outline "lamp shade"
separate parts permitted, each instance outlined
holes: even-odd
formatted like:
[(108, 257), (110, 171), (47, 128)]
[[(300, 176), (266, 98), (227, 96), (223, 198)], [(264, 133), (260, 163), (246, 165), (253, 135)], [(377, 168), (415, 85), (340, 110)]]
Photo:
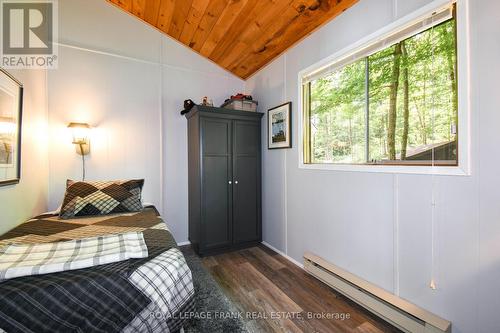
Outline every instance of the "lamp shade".
[(86, 123), (70, 123), (67, 127), (71, 129), (73, 138), (73, 144), (84, 144), (88, 143), (89, 139), (90, 126)]

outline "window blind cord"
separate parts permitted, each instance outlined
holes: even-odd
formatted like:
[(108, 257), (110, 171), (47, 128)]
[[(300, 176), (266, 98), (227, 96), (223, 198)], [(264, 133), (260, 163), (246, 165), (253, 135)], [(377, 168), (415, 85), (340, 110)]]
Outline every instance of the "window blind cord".
[[(436, 229), (435, 212), (436, 205), (435, 182), (435, 174), (433, 169), (431, 177), (431, 278), (429, 286), (433, 290), (437, 290), (436, 277), (436, 253), (435, 255), (436, 242), (435, 227)], [(432, 91), (432, 106), (431, 119), (433, 140), (432, 141), (434, 144), (435, 140), (435, 114), (436, 100), (435, 91)], [(432, 72), (435, 73), (435, 47), (433, 43), (431, 52), (432, 56)], [(431, 168), (434, 169), (435, 167), (435, 147), (431, 151)], [(432, 39), (434, 39), (434, 34), (435, 32), (433, 27), (430, 34)], [(431, 80), (434, 81), (435, 77), (431, 75)], [(433, 88), (436, 85), (432, 84)]]

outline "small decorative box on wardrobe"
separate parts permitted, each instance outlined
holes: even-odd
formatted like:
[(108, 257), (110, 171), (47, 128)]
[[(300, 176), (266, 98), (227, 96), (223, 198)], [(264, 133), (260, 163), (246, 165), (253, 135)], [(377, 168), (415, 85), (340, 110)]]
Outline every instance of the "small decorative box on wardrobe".
[(256, 245), (261, 242), (261, 125), (262, 113), (234, 110), (196, 105), (186, 116), (188, 120), (189, 197), (189, 240), (198, 254), (204, 255)]

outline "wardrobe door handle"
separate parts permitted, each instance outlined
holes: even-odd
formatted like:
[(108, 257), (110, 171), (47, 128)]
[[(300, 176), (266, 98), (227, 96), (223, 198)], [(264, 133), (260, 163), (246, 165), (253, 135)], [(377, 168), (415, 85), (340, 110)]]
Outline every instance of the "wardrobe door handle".
[(229, 183), (231, 186), (232, 182), (233, 181), (228, 181), (228, 185)]
[(238, 181), (235, 181), (235, 184), (238, 184)]

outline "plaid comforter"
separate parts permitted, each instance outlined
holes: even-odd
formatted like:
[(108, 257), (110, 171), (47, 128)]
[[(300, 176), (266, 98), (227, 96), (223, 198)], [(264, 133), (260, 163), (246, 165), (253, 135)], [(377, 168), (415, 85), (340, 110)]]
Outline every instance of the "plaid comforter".
[(79, 269), (112, 263), (134, 258), (143, 258), (148, 257), (148, 251), (142, 232), (130, 232), (122, 234), (109, 235), (59, 242), (32, 244), (11, 244), (0, 249), (0, 280), (10, 279), (18, 277), (45, 274)]
[(0, 237), (0, 247), (13, 243), (27, 244), (73, 240), (112, 234), (121, 234), (129, 232), (142, 232), (150, 255), (142, 259), (133, 259), (82, 269), (35, 276), (26, 276), (0, 282), (0, 328), (9, 333), (21, 332), (176, 332), (182, 327), (184, 317), (182, 313), (192, 310), (194, 293), (191, 273), (173, 238), (153, 206), (138, 213), (134, 213), (67, 220), (61, 221), (56, 215), (44, 215), (29, 221)]

